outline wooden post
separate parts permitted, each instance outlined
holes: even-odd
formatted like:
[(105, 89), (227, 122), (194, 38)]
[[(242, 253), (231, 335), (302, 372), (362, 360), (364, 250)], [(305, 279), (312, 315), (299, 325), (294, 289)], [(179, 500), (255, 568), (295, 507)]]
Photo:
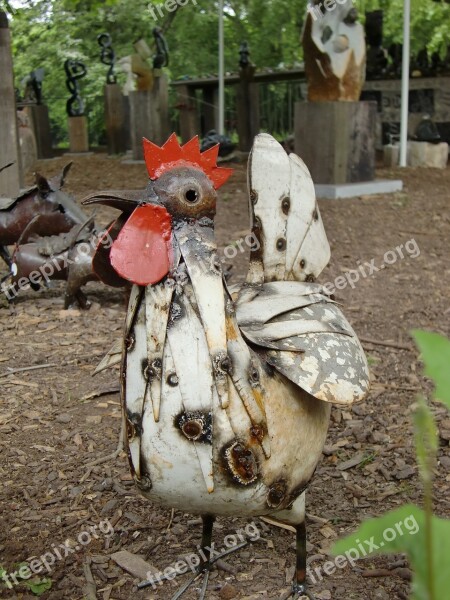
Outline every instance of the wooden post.
[(218, 110), (219, 92), (217, 87), (210, 86), (203, 88), (203, 94), (204, 108), (203, 113), (204, 115), (202, 135), (207, 133), (211, 130), (216, 130), (218, 133), (219, 125), (219, 114)]
[(107, 84), (104, 89), (105, 107), (105, 115), (107, 138), (108, 154), (112, 155), (125, 153), (127, 149), (127, 124), (125, 101), (120, 86), (116, 84)]
[(254, 82), (255, 67), (251, 65), (240, 68), (240, 82), (237, 89), (237, 129), (239, 137), (239, 149), (243, 152), (249, 152), (252, 148), (254, 137), (259, 133), (260, 125), (259, 94), (259, 89), (258, 84)]
[(68, 117), (70, 153), (85, 153), (89, 151), (88, 127), (87, 120), (85, 116)]
[(37, 152), (38, 159), (48, 159), (53, 158), (52, 142), (50, 125), (48, 108), (44, 105), (30, 105), (27, 109), (32, 127), (36, 138)]
[(136, 91), (130, 93), (130, 111), (132, 154), (133, 160), (144, 160), (142, 140), (144, 137), (159, 145), (161, 145), (166, 142), (170, 134), (170, 128), (168, 112), (168, 84), (166, 76), (162, 75), (161, 77), (155, 78), (154, 88), (150, 91)]
[(340, 184), (361, 182), (373, 180), (375, 175), (375, 138), (376, 102), (355, 102), (337, 101), (335, 102), (298, 102), (295, 108), (295, 152), (303, 159), (311, 173), (313, 181), (318, 184)]
[(178, 96), (177, 107), (179, 111), (180, 127), (180, 132), (182, 140), (185, 144), (187, 142), (199, 133), (199, 128), (196, 105), (195, 89), (188, 85), (177, 85), (176, 87)]
[(22, 186), (21, 163), (16, 109), (13, 76), (13, 68), (11, 50), (11, 39), (8, 20), (5, 12), (0, 11), (0, 169), (10, 163), (14, 163), (12, 166), (0, 172), (0, 197), (17, 197)]

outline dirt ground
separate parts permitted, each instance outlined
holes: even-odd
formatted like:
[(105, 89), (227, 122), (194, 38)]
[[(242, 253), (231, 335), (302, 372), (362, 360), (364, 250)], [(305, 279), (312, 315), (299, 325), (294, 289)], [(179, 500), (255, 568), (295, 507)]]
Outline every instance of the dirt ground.
[[(9, 573), (30, 559), (52, 552), (51, 589), (41, 594), (44, 599), (84, 600), (169, 599), (186, 575), (155, 590), (135, 591), (140, 569), (132, 576), (109, 557), (122, 549), (139, 556), (158, 570), (163, 570), (200, 544), (199, 519), (153, 505), (135, 492), (124, 454), (96, 465), (92, 463), (116, 450), (120, 427), (118, 369), (91, 376), (96, 365), (120, 335), (126, 306), (123, 292), (92, 283), (84, 288), (93, 304), (89, 311), (63, 310), (62, 283), (38, 292), (23, 292), (13, 309), (0, 299), (0, 328), (2, 344), (0, 359), (0, 502), (2, 518), (0, 534), (0, 565)], [(418, 355), (409, 335), (412, 328), (424, 328), (449, 335), (450, 306), (449, 207), (450, 168), (445, 171), (425, 170), (379, 171), (379, 176), (404, 179), (405, 191), (392, 195), (319, 202), (332, 249), (332, 261), (319, 280), (343, 285), (339, 275), (363, 267), (358, 283), (336, 291), (336, 296), (364, 344), (372, 371), (372, 389), (366, 401), (350, 410), (333, 409), (331, 426), (323, 457), (307, 495), (308, 550), (312, 567), (322, 566), (335, 539), (354, 530), (362, 520), (408, 502), (421, 502), (421, 488), (415, 463), (411, 416), (417, 395), (431, 388), (423, 379)], [(211, 575), (207, 599), (278, 600), (289, 587), (295, 557), (293, 532), (254, 519), (262, 538), (238, 553), (228, 556)], [(410, 572), (400, 556), (360, 560), (354, 568), (347, 567), (314, 582), (310, 588), (318, 600), (404, 600), (408, 595)], [(90, 192), (102, 189), (142, 188), (146, 182), (145, 165), (125, 165), (118, 159), (97, 155), (76, 159), (65, 189), (79, 199)], [(216, 234), (222, 248), (246, 235), (248, 219), (245, 168), (240, 164), (231, 182), (221, 192)], [(443, 408), (435, 407), (442, 437), (435, 486), (435, 510), (439, 514), (450, 516), (450, 421)], [(224, 537), (247, 525), (246, 520), (218, 519), (214, 540), (222, 548)], [(20, 579), (15, 589), (0, 588), (1, 598), (35, 598), (28, 584)], [(246, 272), (246, 256), (239, 254), (232, 264), (231, 281), (240, 281)], [(60, 158), (39, 163), (39, 170), (49, 176), (59, 171), (68, 159)], [(100, 209), (96, 218), (104, 225), (116, 214), (110, 209)], [(51, 368), (9, 373), (10, 369), (50, 364)], [(379, 270), (369, 275), (371, 259)], [(197, 598), (195, 589), (184, 598)]]

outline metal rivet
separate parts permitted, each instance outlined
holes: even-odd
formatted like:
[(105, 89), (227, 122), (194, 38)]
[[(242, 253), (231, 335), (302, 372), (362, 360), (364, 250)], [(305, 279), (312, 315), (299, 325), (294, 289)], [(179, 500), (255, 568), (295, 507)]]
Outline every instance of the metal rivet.
[(283, 238), (279, 238), (276, 244), (277, 250), (282, 251), (284, 251), (286, 248), (286, 240)]
[(253, 205), (256, 205), (258, 201), (258, 194), (255, 190), (251, 190), (250, 193), (250, 199)]
[(252, 368), (250, 371), (250, 378), (254, 383), (259, 382), (260, 378), (260, 376), (258, 371), (256, 368)]
[(229, 373), (231, 370), (231, 361), (229, 357), (227, 356), (228, 357), (224, 357), (220, 362), (220, 369), (226, 373)]
[(290, 210), (291, 202), (289, 197), (285, 197), (282, 201), (282, 210), (285, 215), (287, 215), (288, 214)]
[(303, 269), (304, 269), (306, 265), (306, 262), (303, 258), (300, 263), (300, 267)]
[(167, 382), (169, 386), (174, 387), (178, 386), (179, 382), (178, 375), (177, 377), (176, 373), (170, 373), (167, 377)]

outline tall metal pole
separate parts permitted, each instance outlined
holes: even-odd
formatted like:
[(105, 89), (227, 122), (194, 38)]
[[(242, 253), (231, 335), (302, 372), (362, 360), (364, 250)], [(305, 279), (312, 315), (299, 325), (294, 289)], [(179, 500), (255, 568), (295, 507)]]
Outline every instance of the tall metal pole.
[(410, 7), (410, 0), (404, 0), (404, 15), (403, 38), (403, 50), (402, 73), (402, 88), (401, 111), (400, 153), (400, 167), (407, 167), (407, 148), (408, 128), (409, 106), (409, 88), (410, 66), (410, 16), (411, 12)]
[(223, 11), (224, 7), (224, 0), (219, 0), (219, 99), (218, 132), (221, 136), (225, 134), (225, 86), (224, 47), (224, 15)]

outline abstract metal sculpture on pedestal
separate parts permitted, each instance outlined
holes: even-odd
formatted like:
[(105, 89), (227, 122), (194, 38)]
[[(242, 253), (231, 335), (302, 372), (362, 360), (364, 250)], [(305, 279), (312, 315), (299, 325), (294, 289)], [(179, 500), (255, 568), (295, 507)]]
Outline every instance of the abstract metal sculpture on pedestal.
[(109, 67), (107, 74), (107, 84), (117, 84), (117, 78), (115, 72), (115, 59), (116, 59), (114, 50), (112, 46), (112, 39), (110, 33), (102, 33), (96, 38), (101, 48), (101, 62)]
[(321, 9), (322, 3), (316, 0), (309, 4), (302, 40), (304, 52), (305, 68), (308, 85), (308, 101), (358, 101), (365, 80), (366, 46), (363, 27), (358, 21), (357, 11), (350, 0), (343, 4), (336, 4), (332, 11)]
[(25, 84), (24, 100), (26, 103), (30, 103), (40, 105), (42, 104), (42, 85), (45, 73), (45, 71), (42, 67), (33, 71), (23, 80), (22, 84)]
[(155, 40), (156, 46), (156, 54), (153, 59), (153, 70), (159, 70), (169, 65), (169, 49), (161, 28), (155, 27), (153, 30), (153, 35)]
[(87, 75), (87, 71), (86, 66), (80, 61), (71, 59), (67, 59), (64, 64), (64, 68), (67, 76), (66, 83), (67, 88), (71, 94), (71, 96), (68, 100), (66, 106), (67, 113), (69, 117), (83, 116), (85, 112), (84, 102), (80, 94), (79, 84), (78, 81)]

